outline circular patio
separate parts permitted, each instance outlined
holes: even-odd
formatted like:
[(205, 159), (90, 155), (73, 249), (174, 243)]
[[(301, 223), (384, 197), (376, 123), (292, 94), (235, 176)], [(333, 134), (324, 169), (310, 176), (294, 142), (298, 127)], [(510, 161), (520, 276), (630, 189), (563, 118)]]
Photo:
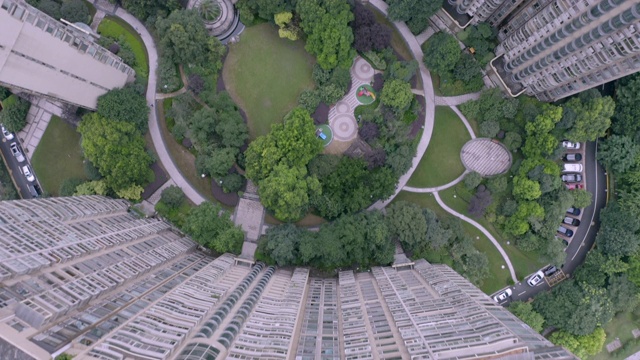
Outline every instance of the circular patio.
[(493, 176), (505, 173), (510, 168), (512, 160), (511, 154), (505, 146), (501, 143), (488, 138), (477, 138), (469, 141), (462, 147), (460, 157), (465, 168), (470, 171), (474, 171), (485, 177)]

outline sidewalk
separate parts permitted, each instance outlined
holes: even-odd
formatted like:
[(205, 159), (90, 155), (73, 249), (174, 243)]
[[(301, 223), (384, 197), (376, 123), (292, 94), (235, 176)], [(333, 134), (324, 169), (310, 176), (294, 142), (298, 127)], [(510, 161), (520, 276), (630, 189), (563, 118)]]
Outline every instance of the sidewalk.
[(50, 121), (53, 115), (60, 116), (62, 115), (62, 109), (60, 104), (53, 103), (52, 101), (44, 98), (39, 98), (34, 102), (32, 103), (27, 116), (27, 124), (17, 135), (23, 147), (25, 154), (30, 161)]

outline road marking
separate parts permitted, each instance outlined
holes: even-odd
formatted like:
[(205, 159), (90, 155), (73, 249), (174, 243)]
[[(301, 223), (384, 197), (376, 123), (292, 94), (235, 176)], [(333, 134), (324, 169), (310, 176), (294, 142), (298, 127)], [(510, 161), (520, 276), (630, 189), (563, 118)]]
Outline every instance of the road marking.
[[(584, 242), (588, 236), (595, 218), (595, 214), (597, 209), (598, 191), (597, 157), (597, 148), (598, 144), (596, 140), (595, 147), (595, 154), (594, 159), (596, 175), (595, 177), (595, 181), (594, 202), (593, 200), (594, 208), (591, 220), (588, 228), (586, 233), (581, 242), (581, 243), (580, 247), (584, 246)], [(577, 250), (571, 260), (573, 261), (578, 254)]]
[(522, 292), (517, 295), (520, 296), (526, 293), (526, 290)]

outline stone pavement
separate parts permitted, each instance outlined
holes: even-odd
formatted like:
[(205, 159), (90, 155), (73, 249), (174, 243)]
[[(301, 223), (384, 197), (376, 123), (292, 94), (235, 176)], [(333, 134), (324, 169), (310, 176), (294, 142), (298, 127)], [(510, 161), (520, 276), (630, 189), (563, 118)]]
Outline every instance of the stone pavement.
[(357, 56), (350, 70), (351, 78), (351, 87), (348, 93), (330, 109), (328, 116), (329, 124), (333, 132), (333, 141), (347, 142), (356, 138), (358, 133), (358, 125), (354, 116), (354, 111), (357, 106), (361, 105), (357, 98), (357, 93), (360, 86), (366, 84), (372, 83), (375, 71), (369, 63), (359, 56)]
[(176, 166), (167, 150), (164, 140), (160, 131), (155, 106), (157, 77), (156, 72), (158, 64), (158, 54), (154, 40), (152, 36), (141, 22), (122, 8), (117, 8), (116, 15), (133, 27), (138, 30), (147, 50), (149, 62), (149, 74), (146, 98), (148, 104), (151, 108), (149, 116), (149, 130), (155, 150), (162, 165), (176, 185), (180, 187), (188, 198), (195, 204), (198, 205), (206, 200), (183, 176)]
[(232, 219), (236, 225), (240, 225), (245, 234), (242, 251), (240, 257), (249, 260), (253, 260), (259, 237), (263, 234), (266, 229), (264, 222), (264, 218), (265, 212), (264, 208), (260, 202), (257, 192), (257, 187), (250, 181), (248, 181), (246, 190), (237, 206)]
[(27, 125), (17, 134), (26, 155), (30, 161), (53, 115), (60, 116), (62, 115), (62, 109), (60, 104), (44, 98), (38, 98), (32, 102), (27, 117)]
[(470, 171), (474, 171), (485, 177), (489, 177), (505, 173), (511, 167), (512, 159), (511, 154), (507, 148), (499, 142), (488, 138), (477, 138), (469, 141), (462, 146), (460, 157), (465, 168)]
[(416, 39), (420, 45), (421, 44), (422, 44), (432, 36), (435, 32), (433, 28), (429, 26), (427, 29), (417, 36)]
[(100, 23), (104, 18), (106, 14), (103, 10), (96, 8), (96, 13), (93, 18), (91, 23), (90, 26), (92, 30), (97, 32), (97, 29)]
[(444, 210), (458, 218), (462, 220), (467, 222), (475, 227), (479, 230), (490, 240), (500, 253), (506, 264), (509, 270), (512, 279), (516, 284), (518, 281), (515, 271), (511, 262), (508, 256), (497, 240), (493, 237), (491, 233), (475, 221), (457, 212), (450, 208), (444, 203), (440, 197), (438, 192), (434, 192), (433, 194), (437, 202)]
[(160, 201), (162, 191), (169, 187), (170, 186), (175, 186), (176, 184), (171, 178), (166, 182), (151, 195), (147, 200), (148, 202), (154, 206)]

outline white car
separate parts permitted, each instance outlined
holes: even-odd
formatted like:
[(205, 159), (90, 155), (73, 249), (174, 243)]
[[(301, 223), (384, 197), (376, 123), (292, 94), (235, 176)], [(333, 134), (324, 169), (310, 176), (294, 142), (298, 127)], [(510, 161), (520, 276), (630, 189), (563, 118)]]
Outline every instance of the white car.
[(10, 132), (2, 125), (1, 126), (0, 125), (1, 129), (3, 135), (6, 140), (10, 140), (14, 139), (14, 135)]
[(564, 164), (563, 165), (563, 170), (561, 171), (566, 172), (581, 173), (583, 170), (583, 165), (581, 164), (566, 163)]
[(580, 149), (581, 145), (579, 142), (577, 142), (563, 141), (562, 144), (563, 147), (567, 149), (573, 150), (577, 150)]
[(534, 287), (540, 283), (544, 277), (544, 273), (541, 271), (539, 271), (537, 272), (527, 280), (527, 283), (532, 287)]
[(29, 182), (34, 182), (35, 180), (35, 178), (31, 169), (29, 165), (26, 165), (21, 167), (21, 171), (22, 171), (26, 178)]
[(500, 293), (493, 297), (493, 298), (496, 302), (500, 303), (504, 301), (512, 295), (512, 290), (509, 288), (506, 289), (506, 290)]
[(25, 161), (25, 159), (23, 155), (19, 149), (18, 148), (17, 144), (15, 142), (10, 144), (10, 148), (12, 153), (18, 162), (20, 163)]

